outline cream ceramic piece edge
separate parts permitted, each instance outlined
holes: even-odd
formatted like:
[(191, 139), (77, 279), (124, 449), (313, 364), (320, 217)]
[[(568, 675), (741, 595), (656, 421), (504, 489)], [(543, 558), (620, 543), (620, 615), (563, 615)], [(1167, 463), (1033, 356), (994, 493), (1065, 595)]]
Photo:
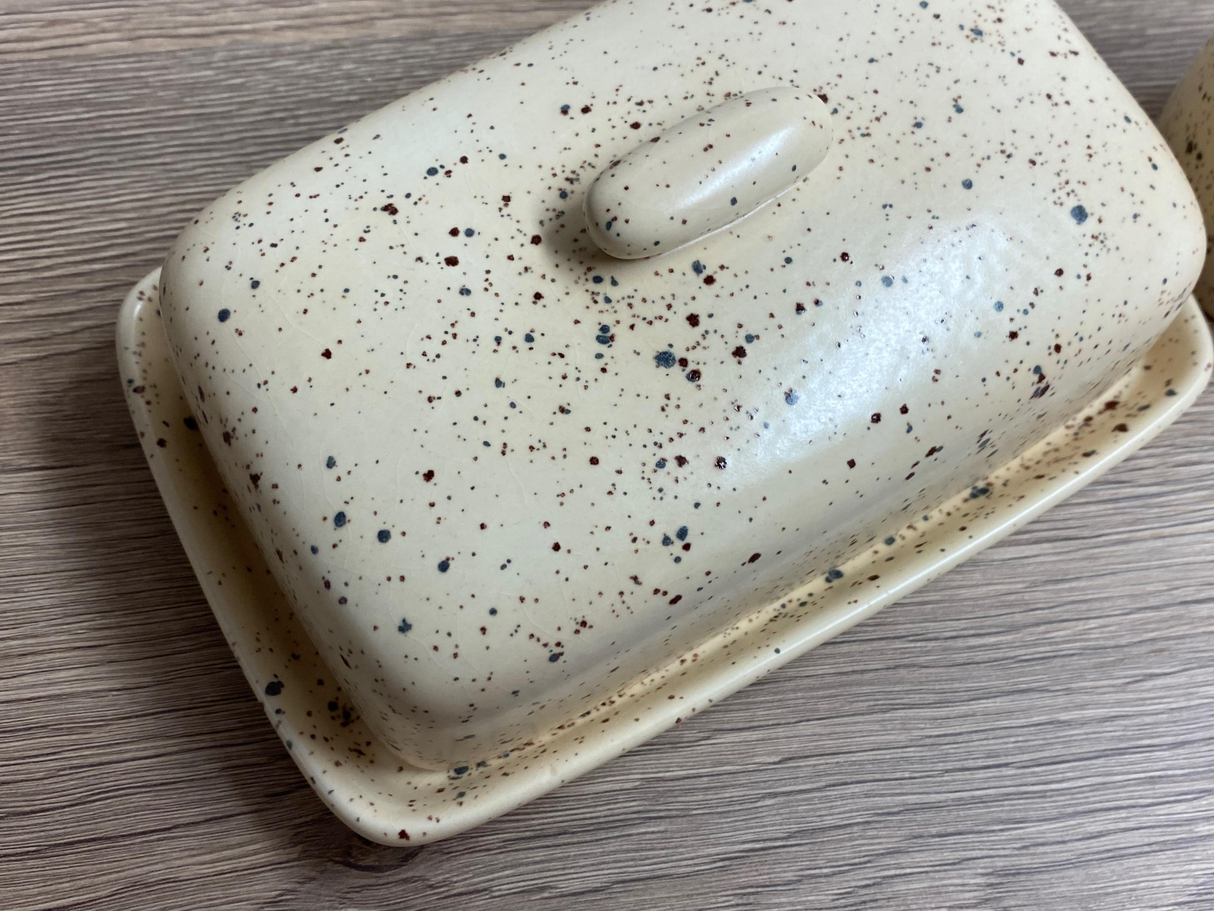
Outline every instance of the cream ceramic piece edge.
[(1179, 161), (1197, 197), (1202, 210), (1207, 238), (1206, 248), (1207, 258), (1194, 293), (1207, 312), (1214, 317), (1214, 37), (1210, 38), (1172, 93), (1159, 120), (1159, 128)]
[(820, 580), (748, 616), (691, 653), (639, 681), (585, 718), (566, 719), (559, 731), (472, 768), (433, 772), (406, 767), (371, 735), (336, 688), (312, 683), (333, 678), (299, 625), (227, 494), (199, 435), (186, 425), (192, 418), (169, 354), (156, 301), (159, 269), (134, 287), (123, 305), (117, 325), (118, 361), (130, 411), (160, 492), (208, 600), (238, 662), (291, 755), (319, 796), (345, 824), (366, 838), (385, 845), (414, 846), (455, 835), (529, 801), (631, 749), (830, 638), (996, 542), (1119, 463), (1176, 419), (1207, 385), (1214, 355), (1209, 329), (1192, 297), (1142, 360), (1076, 416), (977, 486), (937, 508), (928, 519), (900, 529), (893, 545), (877, 545), (847, 564), (844, 587), (829, 586), (807, 611), (798, 603), (806, 591), (822, 587)]

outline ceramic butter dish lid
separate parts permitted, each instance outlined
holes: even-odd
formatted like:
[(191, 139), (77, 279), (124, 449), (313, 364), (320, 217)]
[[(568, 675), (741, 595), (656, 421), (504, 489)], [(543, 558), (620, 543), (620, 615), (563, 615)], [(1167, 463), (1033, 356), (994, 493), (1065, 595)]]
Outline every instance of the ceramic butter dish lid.
[(847, 562), (888, 544), (953, 495), (992, 496), (984, 480), (1055, 431), (1144, 356), (1189, 299), (1206, 249), (1200, 213), (1180, 167), (1153, 125), (1062, 12), (1044, 0), (997, 7), (960, 0), (866, 4), (755, 1), (696, 6), (609, 1), (374, 113), (262, 171), (208, 206), (179, 236), (165, 260), (158, 293), (172, 358), (212, 459), (298, 620), (374, 736), (410, 767), (463, 769), (527, 746), (613, 700), (652, 670), (697, 657), (697, 647), (798, 590), (862, 599), (881, 571), (856, 575)]

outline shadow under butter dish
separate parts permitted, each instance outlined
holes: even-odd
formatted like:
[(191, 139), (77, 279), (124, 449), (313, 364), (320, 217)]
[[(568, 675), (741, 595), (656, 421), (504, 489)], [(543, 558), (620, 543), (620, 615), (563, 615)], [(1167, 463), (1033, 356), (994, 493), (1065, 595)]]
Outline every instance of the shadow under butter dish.
[[(169, 354), (202, 439), (282, 597), (282, 623), (315, 647), (340, 695), (294, 689), (284, 664), (262, 698), (347, 707), (376, 744), (379, 811), (333, 807), (369, 837), (392, 842), (399, 834), (384, 819), (415, 818), (387, 769), (398, 755), (415, 781), (441, 780), (471, 806), (409, 835), (428, 840), (488, 818), (623, 750), (807, 648), (1011, 530), (1142, 443), (1197, 393), (1209, 368), (1205, 328), (1186, 306), (1205, 244), (1194, 198), (1160, 135), (1057, 8), (1036, 2), (991, 20), (984, 6), (936, 3), (980, 24), (960, 34), (924, 13), (905, 13), (907, 36), (880, 67), (862, 67), (835, 39), (876, 28), (878, 13), (824, 3), (809, 21), (768, 22), (747, 5), (705, 13), (607, 3), (322, 139), (220, 198), (187, 227), (166, 258), (159, 291)], [(672, 252), (626, 262), (603, 253), (585, 233), (585, 188), (611, 163), (674, 125), (746, 91), (787, 81), (826, 101), (835, 141), (818, 168), (743, 219)], [(1171, 323), (1172, 397), (1156, 377), (1127, 380), (1148, 418), (1071, 429), (1066, 424), (1143, 356)], [(967, 529), (915, 569), (887, 563), (913, 523), (945, 522), (942, 503), (965, 504)], [(1042, 25), (1077, 52), (1029, 71), (1000, 48)], [(728, 45), (731, 64), (716, 75), (672, 52), (691, 29), (701, 57)], [(1016, 459), (1038, 443), (1055, 462), (1048, 481), (1029, 482)], [(989, 479), (1004, 470), (1026, 500), (1000, 511)], [(300, 757), (304, 728), (280, 731), (322, 795), (317, 761)], [(758, 622), (774, 624), (760, 653), (738, 645)], [(617, 63), (604, 71), (587, 45), (611, 42)], [(1065, 140), (1092, 135), (1093, 153), (1076, 153)], [(1101, 444), (1076, 454), (1072, 440), (1088, 432)], [(965, 77), (936, 73), (941, 60)]]

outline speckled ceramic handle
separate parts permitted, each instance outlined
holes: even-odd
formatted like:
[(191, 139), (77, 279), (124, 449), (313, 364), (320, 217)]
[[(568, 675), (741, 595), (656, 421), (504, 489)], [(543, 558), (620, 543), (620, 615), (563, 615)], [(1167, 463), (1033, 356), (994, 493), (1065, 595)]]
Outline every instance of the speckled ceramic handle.
[(1160, 128), (1180, 162), (1188, 179), (1195, 191), (1202, 209), (1207, 237), (1207, 260), (1194, 292), (1208, 316), (1214, 317), (1214, 231), (1214, 36), (1198, 55), (1172, 94), (1160, 119)]
[(829, 110), (818, 97), (801, 89), (785, 86), (746, 93), (700, 112), (647, 140), (612, 164), (596, 178), (585, 199), (584, 211), (590, 236), (604, 252), (619, 259), (637, 259), (668, 252), (733, 223), (783, 193), (802, 180), (828, 156), (833, 134)]

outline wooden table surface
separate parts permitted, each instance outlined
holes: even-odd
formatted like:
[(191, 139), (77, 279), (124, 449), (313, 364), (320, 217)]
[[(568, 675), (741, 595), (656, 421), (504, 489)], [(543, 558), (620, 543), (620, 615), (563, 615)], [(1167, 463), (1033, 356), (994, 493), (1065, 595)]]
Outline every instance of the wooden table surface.
[[(582, 7), (582, 0), (164, 0), (0, 0), (0, 794), (0, 907), (8, 909), (510, 909), (941, 908), (1214, 908), (1214, 391), (1139, 455), (1012, 538), (854, 630), (628, 756), (520, 810), (451, 841), (413, 850), (377, 847), (348, 832), (321, 806), (272, 731), (211, 617), (149, 474), (122, 401), (112, 345), (117, 305), (196, 210), (234, 183), (315, 137)], [(1211, 0), (1064, 0), (1063, 4), (1152, 116), (1214, 26)]]

